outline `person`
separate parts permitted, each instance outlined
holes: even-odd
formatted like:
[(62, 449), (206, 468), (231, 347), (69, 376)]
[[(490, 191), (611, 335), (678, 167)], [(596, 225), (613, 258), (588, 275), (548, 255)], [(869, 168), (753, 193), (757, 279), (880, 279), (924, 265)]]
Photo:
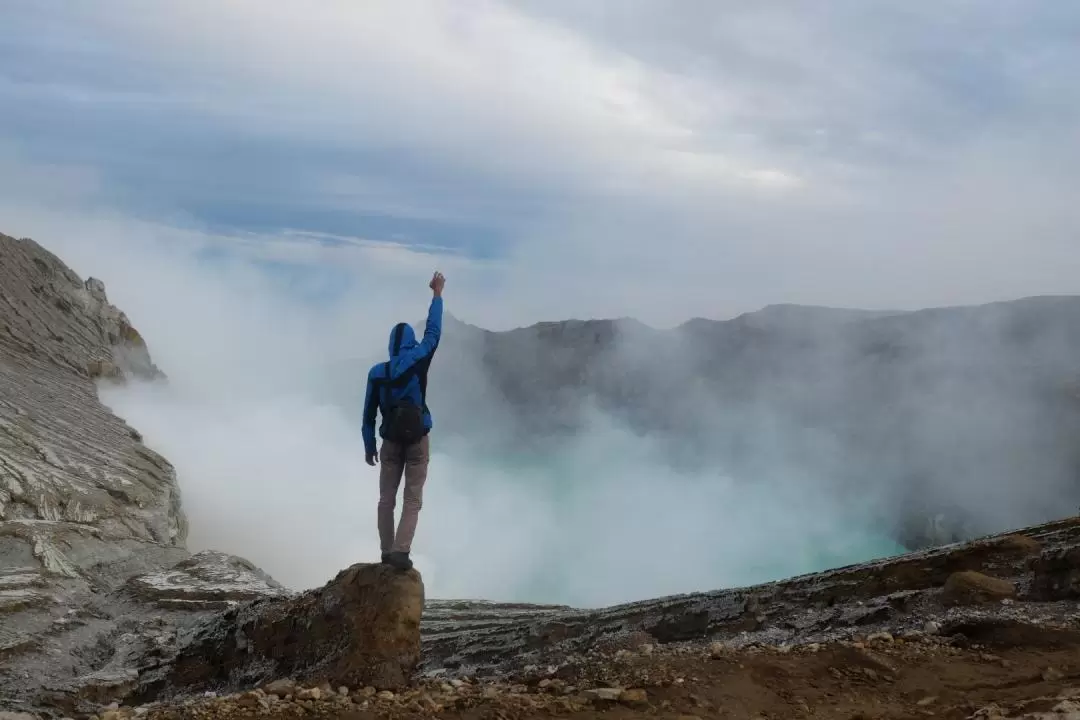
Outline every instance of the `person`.
[[(427, 478), (432, 417), (426, 403), (427, 378), (429, 367), (440, 340), (442, 320), (444, 276), (436, 271), (429, 284), (432, 294), (423, 339), (417, 344), (412, 327), (405, 323), (397, 323), (390, 332), (389, 360), (373, 366), (368, 373), (362, 430), (367, 464), (373, 466), (380, 462), (380, 494), (377, 517), (383, 563), (404, 571), (412, 568), (410, 553), (422, 504), (423, 490)], [(395, 532), (394, 517), (397, 495), (403, 473), (405, 479), (402, 513)], [(382, 420), (379, 430), (382, 441), (381, 457), (376, 449), (375, 424), (377, 411), (381, 412)]]

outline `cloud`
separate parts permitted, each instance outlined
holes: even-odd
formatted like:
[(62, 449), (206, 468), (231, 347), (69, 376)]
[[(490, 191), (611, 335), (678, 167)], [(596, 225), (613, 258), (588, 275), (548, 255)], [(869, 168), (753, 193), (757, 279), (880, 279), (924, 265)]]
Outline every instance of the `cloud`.
[[(520, 293), (515, 314), (484, 312), (473, 319), (503, 326), (564, 316), (629, 315), (668, 325), (692, 315), (726, 316), (778, 301), (887, 308), (959, 303), (1074, 289), (1059, 269), (1075, 262), (1075, 211), (1066, 191), (1077, 182), (1079, 93), (1070, 73), (1080, 53), (1068, 39), (1080, 13), (1054, 2), (1003, 3), (991, 11), (967, 1), (921, 4), (841, 2), (812, 10), (769, 1), (740, 8), (689, 1), (679, 11), (651, 0), (583, 8), (579, 3), (482, 1), (462, 6), (418, 0), (390, 4), (209, 2), (146, 4), (111, 0), (53, 6), (16, 2), (7, 14), (12, 30), (0, 43), (0, 87), (6, 175), (65, 171), (66, 205), (79, 185), (90, 206), (223, 235), (273, 237), (308, 238), (318, 256), (321, 234), (444, 248), (506, 266), (481, 284), (492, 293)], [(52, 203), (57, 190), (44, 182), (28, 199)]]

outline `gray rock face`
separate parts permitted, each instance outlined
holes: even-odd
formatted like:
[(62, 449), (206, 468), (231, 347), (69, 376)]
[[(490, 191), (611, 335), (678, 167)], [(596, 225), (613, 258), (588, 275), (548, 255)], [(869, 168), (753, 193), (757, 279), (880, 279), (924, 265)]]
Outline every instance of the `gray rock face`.
[(205, 551), (194, 555), (166, 569), (133, 577), (127, 584), (127, 590), (135, 597), (164, 609), (191, 610), (211, 610), (226, 609), (242, 601), (290, 595), (288, 590), (245, 559), (213, 551)]
[(96, 707), (133, 690), (138, 666), (170, 648), (178, 631), (206, 614), (244, 600), (288, 593), (244, 560), (213, 552), (190, 556), (184, 545), (187, 529), (175, 473), (169, 462), (142, 443), (140, 435), (99, 401), (95, 383), (164, 378), (126, 315), (108, 302), (105, 283), (93, 278), (83, 281), (59, 259), (34, 242), (0, 235), (0, 709), (54, 708), (60, 714)]

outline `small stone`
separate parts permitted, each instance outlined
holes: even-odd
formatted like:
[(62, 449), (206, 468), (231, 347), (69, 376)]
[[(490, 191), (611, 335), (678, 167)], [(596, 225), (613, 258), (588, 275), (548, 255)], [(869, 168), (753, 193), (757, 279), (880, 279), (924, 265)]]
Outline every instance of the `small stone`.
[(886, 643), (893, 643), (894, 639), (891, 633), (884, 631), (882, 632), (874, 633), (867, 637), (867, 641), (872, 643), (876, 641)]
[(455, 688), (459, 689), (465, 686), (466, 683), (464, 681), (455, 678), (450, 681), (450, 684)]
[(318, 701), (322, 699), (324, 694), (322, 689), (318, 687), (311, 688), (300, 688), (294, 695), (300, 700), (305, 700)]
[(619, 695), (618, 699), (621, 704), (634, 707), (639, 707), (648, 705), (648, 696), (646, 691), (642, 689), (628, 689), (622, 691)]
[(648, 656), (653, 654), (654, 650), (654, 645), (646, 643), (640, 647), (640, 652), (644, 655)]
[(937, 696), (929, 696), (917, 701), (916, 705), (920, 707), (924, 707), (933, 704), (937, 700)]
[(346, 686), (338, 686), (337, 693), (342, 696), (349, 696), (350, 694), (349, 688)]
[(543, 690), (549, 688), (553, 682), (549, 677), (539, 682), (538, 687)]
[(392, 691), (387, 690), (383, 690), (376, 694), (376, 698), (383, 701), (393, 701), (396, 696)]
[(923, 632), (928, 635), (938, 635), (941, 630), (941, 623), (934, 621), (929, 621), (924, 624)]
[(1055, 682), (1064, 678), (1064, 674), (1060, 671), (1052, 667), (1045, 670), (1042, 674), (1042, 679), (1047, 682)]
[(726, 657), (727, 653), (727, 647), (721, 642), (712, 642), (709, 647), (709, 655), (714, 659), (720, 659)]
[(614, 703), (618, 702), (623, 691), (618, 688), (597, 688), (584, 691), (583, 695), (587, 701), (595, 703)]

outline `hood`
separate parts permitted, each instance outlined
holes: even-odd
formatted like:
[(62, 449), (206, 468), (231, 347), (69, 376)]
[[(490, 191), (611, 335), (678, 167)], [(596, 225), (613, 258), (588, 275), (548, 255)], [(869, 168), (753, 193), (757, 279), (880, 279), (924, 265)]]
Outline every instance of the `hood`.
[(391, 331), (388, 346), (389, 356), (392, 358), (416, 346), (415, 334), (411, 326), (406, 323), (398, 323)]

